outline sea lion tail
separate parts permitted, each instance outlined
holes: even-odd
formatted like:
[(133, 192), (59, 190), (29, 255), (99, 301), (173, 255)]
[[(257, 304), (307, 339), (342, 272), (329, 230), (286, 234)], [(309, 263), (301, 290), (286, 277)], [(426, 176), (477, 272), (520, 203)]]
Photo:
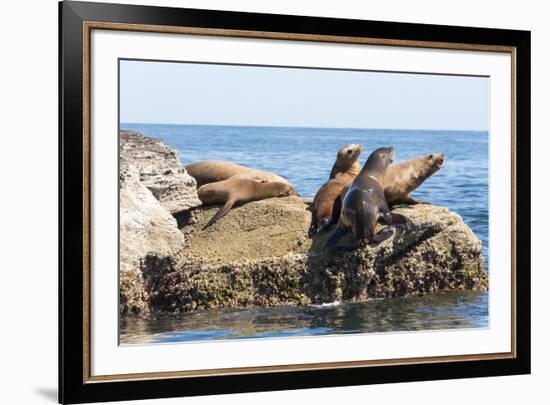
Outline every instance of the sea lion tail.
[(208, 222), (202, 229), (204, 230), (216, 222), (221, 218), (227, 214), (233, 206), (234, 204), (234, 200), (230, 199), (220, 208), (220, 209)]

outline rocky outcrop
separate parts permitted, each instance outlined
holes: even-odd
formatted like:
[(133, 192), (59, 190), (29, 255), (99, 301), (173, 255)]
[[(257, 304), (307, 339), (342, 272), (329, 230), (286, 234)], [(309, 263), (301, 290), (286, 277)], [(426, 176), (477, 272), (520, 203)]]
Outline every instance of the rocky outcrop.
[(423, 205), (396, 210), (412, 219), (414, 225), (408, 230), (398, 229), (394, 236), (380, 244), (364, 246), (358, 250), (337, 255), (319, 253), (329, 233), (323, 233), (312, 239), (307, 236), (312, 214), (308, 208), (309, 202), (296, 197), (285, 197), (253, 202), (234, 209), (222, 220), (205, 230), (201, 229), (217, 208), (202, 208), (195, 211), (196, 224), (185, 227), (186, 243), (182, 258), (176, 265), (164, 267), (155, 277), (157, 289), (150, 294), (150, 307), (156, 310), (174, 313), (206, 308), (290, 305), (362, 300), (373, 298), (419, 295), (441, 291), (463, 289), (485, 290), (488, 286), (481, 253), (481, 243), (458, 215), (442, 207)]
[(131, 131), (120, 131), (120, 161), (121, 173), (125, 172), (130, 167), (138, 171), (140, 180), (170, 213), (174, 214), (201, 205), (196, 189), (196, 182), (186, 171), (180, 162), (176, 151), (163, 144), (160, 140), (144, 136), (139, 133)]
[(234, 208), (223, 218), (208, 228), (202, 229), (220, 207), (201, 207), (196, 192), (196, 183), (180, 164), (176, 152), (158, 140), (145, 137), (135, 132), (121, 131), (120, 211), (120, 310), (122, 314), (153, 311), (175, 313), (210, 308), (313, 304), (339, 301), (354, 301), (372, 298), (406, 296), (465, 289), (483, 290), (488, 288), (488, 275), (484, 272), (480, 241), (458, 215), (443, 207), (420, 205), (395, 210), (410, 218), (414, 225), (406, 229), (398, 228), (393, 236), (380, 244), (366, 245), (354, 251), (329, 256), (321, 251), (330, 232), (321, 233), (312, 238), (309, 234), (311, 220), (310, 201), (295, 197), (274, 198), (248, 203)]
[(176, 221), (145, 186), (139, 180), (139, 175), (137, 171), (130, 168), (121, 176), (120, 186), (120, 309), (122, 314), (131, 313), (148, 313), (149, 291), (153, 288), (143, 275), (156, 271), (156, 263), (177, 258), (184, 245), (184, 235), (178, 230)]
[(172, 214), (184, 212), (201, 204), (197, 194), (195, 181), (180, 163), (176, 151), (163, 144), (160, 140), (147, 137), (133, 131), (120, 131), (120, 308), (121, 314), (149, 312), (149, 293), (155, 288), (147, 274), (156, 274), (163, 264), (174, 264), (184, 246), (184, 236), (177, 226), (177, 221)]

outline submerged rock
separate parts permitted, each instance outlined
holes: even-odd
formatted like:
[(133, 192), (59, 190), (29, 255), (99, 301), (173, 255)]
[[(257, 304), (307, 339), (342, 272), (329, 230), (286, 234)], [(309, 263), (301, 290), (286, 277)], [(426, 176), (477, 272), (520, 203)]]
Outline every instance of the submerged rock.
[(131, 131), (120, 131), (120, 161), (121, 173), (125, 172), (129, 167), (136, 169), (139, 173), (139, 177), (141, 181), (170, 213), (175, 214), (181, 211), (201, 205), (196, 189), (196, 181), (186, 172), (185, 168), (181, 165), (176, 151), (165, 145), (158, 139), (146, 137), (139, 133)]
[(458, 215), (442, 207), (423, 205), (396, 209), (411, 219), (414, 224), (410, 229), (398, 229), (391, 238), (377, 245), (368, 245), (354, 251), (336, 255), (330, 255), (319, 252), (330, 232), (321, 233), (312, 239), (307, 236), (311, 218), (308, 202), (296, 197), (285, 197), (254, 202), (235, 208), (219, 222), (203, 231), (202, 227), (218, 208), (202, 208), (195, 210), (196, 223), (184, 227), (187, 241), (180, 260), (156, 275), (155, 290), (150, 292), (150, 307), (155, 310), (175, 313), (208, 308), (314, 304), (338, 301), (355, 301), (373, 298), (419, 295), (450, 290), (484, 290), (488, 288), (488, 278), (483, 269), (480, 241)]

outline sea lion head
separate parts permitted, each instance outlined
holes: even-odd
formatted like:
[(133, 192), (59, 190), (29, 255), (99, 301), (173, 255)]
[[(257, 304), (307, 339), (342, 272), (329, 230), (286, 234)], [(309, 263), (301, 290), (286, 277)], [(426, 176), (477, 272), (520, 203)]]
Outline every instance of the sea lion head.
[(383, 175), (388, 167), (393, 161), (394, 151), (394, 147), (381, 147), (372, 152), (368, 158), (362, 170), (368, 170), (370, 174), (378, 174)]
[(436, 154), (432, 153), (431, 154), (424, 156), (425, 167), (426, 173), (429, 177), (430, 176), (439, 170), (440, 170), (444, 162), (445, 158), (444, 154), (440, 153)]
[(277, 197), (294, 196), (300, 196), (298, 192), (296, 190), (291, 184), (284, 182), (274, 182), (272, 183), (275, 189), (275, 193)]
[(337, 157), (337, 161), (350, 165), (354, 163), (362, 152), (363, 148), (361, 144), (350, 144), (341, 148), (338, 152)]

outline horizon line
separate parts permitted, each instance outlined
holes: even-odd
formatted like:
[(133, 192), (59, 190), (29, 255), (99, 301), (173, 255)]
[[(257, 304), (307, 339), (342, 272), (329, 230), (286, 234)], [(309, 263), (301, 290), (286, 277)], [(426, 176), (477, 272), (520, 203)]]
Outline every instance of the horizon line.
[(323, 127), (307, 126), (303, 125), (299, 126), (281, 125), (271, 125), (235, 124), (207, 124), (185, 123), (163, 123), (131, 122), (119, 122), (119, 131), (123, 125), (145, 125), (190, 126), (199, 126), (222, 127), (245, 127), (268, 128), (292, 128), (315, 129), (339, 129), (362, 130), (372, 130), (403, 131), (412, 130), (416, 131), (449, 132), (488, 132), (490, 129), (437, 129), (415, 128), (385, 128), (377, 127), (379, 128), (367, 127)]

